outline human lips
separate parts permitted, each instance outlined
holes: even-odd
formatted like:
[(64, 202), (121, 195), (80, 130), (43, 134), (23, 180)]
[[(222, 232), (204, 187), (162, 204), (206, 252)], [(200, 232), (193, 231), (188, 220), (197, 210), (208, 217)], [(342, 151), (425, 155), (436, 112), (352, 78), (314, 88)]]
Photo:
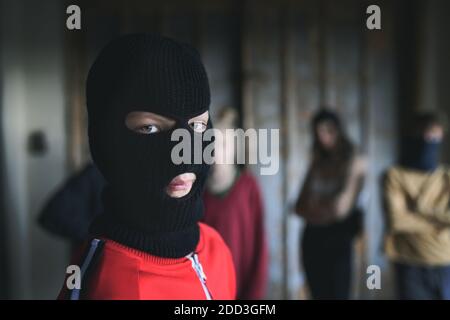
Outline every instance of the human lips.
[(180, 175), (179, 175), (172, 179), (167, 188), (169, 192), (182, 191), (183, 191), (191, 188), (196, 178), (194, 173), (185, 173)]

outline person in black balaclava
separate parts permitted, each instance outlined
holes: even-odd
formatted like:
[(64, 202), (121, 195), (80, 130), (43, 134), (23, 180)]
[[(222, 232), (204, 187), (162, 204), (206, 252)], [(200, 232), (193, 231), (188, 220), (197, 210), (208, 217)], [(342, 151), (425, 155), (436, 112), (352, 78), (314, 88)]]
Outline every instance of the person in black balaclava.
[(444, 166), (440, 164), (440, 148), (444, 135), (445, 127), (442, 118), (431, 113), (423, 113), (415, 116), (412, 126), (403, 142), (399, 165), (389, 169), (385, 181), (384, 189), (387, 217), (386, 253), (395, 266), (398, 299), (450, 299), (450, 170)]
[[(208, 144), (204, 141), (201, 150), (194, 148), (206, 129), (211, 128), (209, 117), (210, 92), (207, 75), (198, 53), (194, 48), (162, 36), (146, 34), (132, 34), (116, 38), (102, 50), (89, 71), (86, 94), (89, 123), (89, 140), (92, 157), (107, 182), (103, 194), (104, 213), (96, 218), (90, 228), (93, 239), (80, 267), (83, 273), (82, 290), (74, 289), (64, 293), (67, 298), (113, 299), (233, 299), (235, 295), (235, 276), (230, 252), (218, 234), (214, 230), (199, 222), (203, 214), (202, 193), (208, 171), (208, 165), (203, 161), (194, 163), (195, 152), (203, 152)], [(176, 164), (172, 158), (172, 150), (180, 141), (172, 141), (171, 136), (176, 129), (183, 129), (190, 135), (191, 162)]]
[(415, 121), (416, 125), (403, 139), (402, 144), (400, 164), (405, 167), (415, 169), (422, 171), (433, 171), (438, 167), (440, 158), (440, 151), (443, 137), (442, 128), (438, 123), (433, 114), (421, 114), (416, 116)]

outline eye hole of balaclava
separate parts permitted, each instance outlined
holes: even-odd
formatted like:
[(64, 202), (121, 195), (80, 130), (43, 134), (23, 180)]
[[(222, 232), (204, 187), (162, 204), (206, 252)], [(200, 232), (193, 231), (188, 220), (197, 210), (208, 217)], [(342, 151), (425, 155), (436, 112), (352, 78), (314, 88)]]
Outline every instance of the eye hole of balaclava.
[[(197, 176), (192, 189), (187, 195), (196, 192), (197, 185), (202, 185), (207, 167), (203, 158), (203, 153), (206, 147), (212, 141), (203, 141), (203, 132), (197, 132), (192, 125), (192, 119), (197, 119), (206, 112), (187, 119), (176, 119), (158, 114), (146, 112), (131, 112), (124, 116), (124, 120), (121, 125), (121, 130), (114, 130), (113, 137), (110, 141), (111, 153), (110, 161), (112, 164), (110, 177), (112, 177), (110, 182), (120, 189), (131, 188), (165, 196), (165, 189), (172, 179), (178, 175), (191, 172)], [(139, 130), (149, 124), (159, 128), (151, 132)], [(205, 124), (205, 130), (211, 127), (211, 122), (207, 117), (203, 117)], [(181, 134), (177, 134), (176, 130), (181, 130)]]

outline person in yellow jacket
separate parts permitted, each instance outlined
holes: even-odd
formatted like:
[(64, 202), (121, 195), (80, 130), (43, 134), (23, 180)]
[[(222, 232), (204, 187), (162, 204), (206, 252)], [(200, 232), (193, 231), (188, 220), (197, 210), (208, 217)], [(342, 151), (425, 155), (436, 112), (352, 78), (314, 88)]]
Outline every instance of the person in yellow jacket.
[(439, 164), (440, 151), (445, 131), (445, 126), (440, 117), (431, 113), (425, 113), (414, 116), (413, 126), (403, 144), (400, 164), (389, 169), (386, 176), (384, 190), (387, 218), (387, 233), (385, 241), (385, 250), (388, 257), (394, 264), (396, 277), (398, 299), (450, 299), (450, 169)]

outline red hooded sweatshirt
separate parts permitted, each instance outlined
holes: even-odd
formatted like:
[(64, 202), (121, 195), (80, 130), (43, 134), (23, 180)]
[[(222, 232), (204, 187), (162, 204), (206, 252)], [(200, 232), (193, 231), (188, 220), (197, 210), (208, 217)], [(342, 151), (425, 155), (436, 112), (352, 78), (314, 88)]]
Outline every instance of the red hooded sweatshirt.
[[(146, 300), (150, 299), (165, 300), (178, 300), (182, 299), (191, 300), (218, 299), (222, 300), (235, 299), (236, 293), (236, 284), (234, 267), (230, 251), (218, 233), (207, 225), (200, 223), (200, 238), (195, 252), (189, 256), (175, 259), (157, 257), (144, 252), (133, 249), (108, 239), (104, 239), (104, 246), (95, 269), (89, 277), (87, 289), (83, 293), (83, 297), (87, 299), (102, 299), (111, 300), (115, 299)], [(59, 297), (69, 297), (65, 285)]]

